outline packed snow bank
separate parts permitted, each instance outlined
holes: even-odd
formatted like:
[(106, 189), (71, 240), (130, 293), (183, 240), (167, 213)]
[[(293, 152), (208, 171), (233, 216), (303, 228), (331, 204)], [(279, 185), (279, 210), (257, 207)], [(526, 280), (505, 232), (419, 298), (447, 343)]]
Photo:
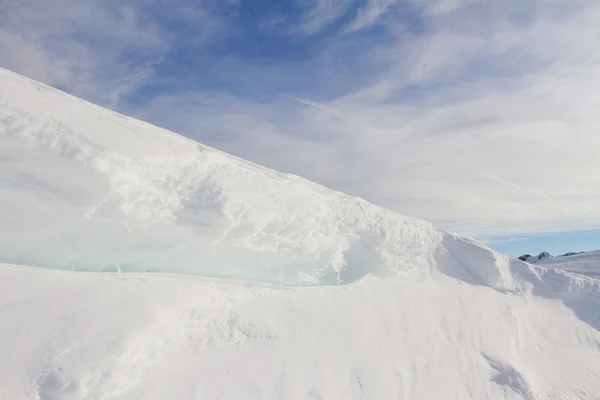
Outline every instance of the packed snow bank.
[[(600, 334), (559, 301), (534, 295), (530, 290), (505, 294), (480, 285), (469, 285), (441, 274), (424, 282), (368, 277), (352, 285), (288, 288), (201, 278), (152, 274), (107, 274), (74, 272), (0, 265), (0, 399), (80, 400), (173, 399), (326, 399), (330, 400), (431, 399), (597, 399), (600, 395)], [(599, 309), (590, 306), (584, 310), (597, 316)]]
[(436, 265), (435, 255), (441, 247), (444, 234), (424, 222), (402, 216), (295, 176), (275, 172), (212, 149), (170, 132), (104, 109), (5, 70), (0, 70), (0, 227), (0, 261), (53, 268), (105, 271), (154, 271), (187, 273), (213, 277), (226, 277), (290, 285), (334, 284), (354, 281), (368, 274), (424, 279)]
[[(513, 277), (511, 269), (511, 264), (519, 263), (518, 261), (490, 250), (482, 244), (471, 240), (465, 239), (446, 233), (443, 237), (442, 247), (448, 254), (443, 257), (438, 259), (438, 268), (449, 275), (468, 282), (487, 286), (502, 291), (514, 291), (519, 288)], [(457, 275), (456, 270), (456, 265), (465, 269)], [(453, 269), (451, 265), (453, 261), (456, 264)]]

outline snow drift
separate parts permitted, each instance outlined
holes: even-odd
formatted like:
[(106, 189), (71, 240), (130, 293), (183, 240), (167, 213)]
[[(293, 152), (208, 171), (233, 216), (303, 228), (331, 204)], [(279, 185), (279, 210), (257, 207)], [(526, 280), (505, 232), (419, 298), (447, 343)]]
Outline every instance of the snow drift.
[[(424, 279), (436, 265), (445, 241), (452, 247), (460, 245), (461, 240), (433, 228), (430, 224), (396, 214), (356, 198), (333, 191), (293, 175), (279, 173), (220, 152), (173, 133), (101, 108), (4, 70), (0, 70), (0, 225), (7, 228), (0, 231), (0, 261), (44, 267), (101, 271), (172, 272), (243, 279), (287, 285), (335, 284), (352, 282), (368, 274)], [(506, 261), (502, 261), (484, 272), (479, 266), (475, 275), (489, 284), (513, 287), (506, 272)], [(481, 251), (488, 262), (495, 263), (495, 257), (486, 249)], [(461, 258), (461, 263), (467, 266), (472, 260)]]
[[(408, 218), (291, 175), (279, 173), (239, 159), (148, 124), (111, 112), (0, 68), (0, 264), (0, 382), (0, 399), (61, 399), (435, 399), (600, 399), (600, 280), (511, 259), (474, 242), (436, 229), (426, 222)], [(89, 271), (85, 273), (24, 267), (9, 264)]]
[(34, 400), (161, 400), (166, 399), (191, 400), (288, 399), (292, 400), (471, 399), (491, 400), (600, 399), (600, 333), (559, 301), (525, 292), (517, 295), (503, 293), (478, 285), (468, 285), (444, 275), (422, 282), (368, 277), (352, 285), (287, 288), (178, 275), (87, 273), (0, 265), (0, 398)]

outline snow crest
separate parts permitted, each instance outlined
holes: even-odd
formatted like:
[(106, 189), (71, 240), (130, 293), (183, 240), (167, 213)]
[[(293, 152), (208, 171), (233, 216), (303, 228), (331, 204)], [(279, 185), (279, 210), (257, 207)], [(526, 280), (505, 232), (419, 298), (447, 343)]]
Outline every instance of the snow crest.
[(461, 280), (507, 292), (520, 290), (513, 274), (515, 261), (494, 252), (478, 243), (437, 230), (428, 223), (400, 215), (293, 175), (276, 172), (213, 149), (171, 132), (99, 107), (0, 68), (0, 227), (0, 262), (64, 269), (124, 272), (171, 272), (258, 281), (287, 286), (343, 284), (356, 281), (368, 275), (424, 280), (437, 270)]
[(0, 261), (64, 269), (85, 268), (98, 271), (147, 271), (180, 272), (215, 277), (229, 277), (289, 285), (335, 284), (353, 281), (372, 273), (382, 276), (422, 277), (428, 274), (443, 234), (427, 223), (402, 216), (295, 176), (276, 172), (231, 156), (167, 131), (95, 106), (4, 70), (0, 72), (0, 137), (1, 186), (0, 224), (13, 227), (14, 231), (1, 233)]

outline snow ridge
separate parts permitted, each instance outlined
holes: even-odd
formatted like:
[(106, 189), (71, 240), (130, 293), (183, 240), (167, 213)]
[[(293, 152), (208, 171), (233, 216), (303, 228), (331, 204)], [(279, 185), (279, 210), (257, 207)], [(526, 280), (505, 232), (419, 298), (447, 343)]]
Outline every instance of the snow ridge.
[(172, 272), (258, 281), (286, 286), (325, 285), (354, 282), (368, 275), (425, 281), (438, 271), (457, 278), (507, 292), (522, 290), (513, 273), (519, 262), (494, 252), (480, 244), (436, 229), (428, 223), (400, 215), (293, 175), (276, 172), (213, 149), (171, 132), (99, 107), (0, 68), (0, 225), (7, 228), (0, 230), (0, 262), (65, 269), (135, 272)]
[[(159, 128), (119, 115), (3, 70), (0, 74), (0, 156), (5, 167), (0, 179), (5, 193), (2, 209), (11, 211), (0, 215), (0, 222), (22, 227), (17, 245), (14, 241), (0, 249), (1, 261), (60, 268), (77, 268), (81, 264), (99, 270), (150, 271), (184, 272), (211, 276), (232, 277), (287, 284), (327, 284), (349, 282), (371, 273), (386, 276), (424, 276), (431, 267), (431, 258), (443, 235), (429, 224), (399, 215), (292, 175), (279, 173), (236, 158)], [(37, 226), (38, 235), (27, 235), (23, 221), (33, 221), (33, 208), (54, 210), (36, 220), (53, 220), (52, 232)], [(27, 164), (10, 156), (21, 153), (31, 160)], [(85, 244), (96, 242), (96, 249), (91, 249)], [(71, 182), (62, 182), (66, 175)], [(104, 239), (95, 234), (102, 231)]]

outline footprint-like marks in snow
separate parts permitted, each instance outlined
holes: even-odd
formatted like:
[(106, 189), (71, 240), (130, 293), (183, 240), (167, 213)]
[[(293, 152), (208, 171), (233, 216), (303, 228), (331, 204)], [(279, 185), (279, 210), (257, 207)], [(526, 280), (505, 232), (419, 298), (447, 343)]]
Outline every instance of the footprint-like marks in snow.
[(520, 396), (523, 400), (537, 400), (538, 396), (532, 391), (530, 384), (524, 376), (517, 370), (513, 366), (484, 354), (482, 354), (489, 365), (494, 371), (492, 381), (508, 390), (511, 390)]

